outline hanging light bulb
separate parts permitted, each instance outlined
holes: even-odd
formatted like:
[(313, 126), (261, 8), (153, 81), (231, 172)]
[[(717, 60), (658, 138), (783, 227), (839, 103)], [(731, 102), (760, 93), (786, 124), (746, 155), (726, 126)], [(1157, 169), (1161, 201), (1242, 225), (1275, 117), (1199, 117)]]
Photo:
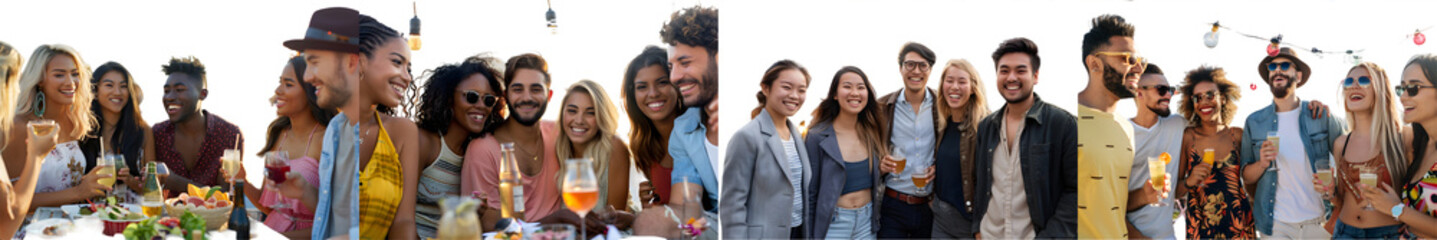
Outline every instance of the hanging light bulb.
[(410, 27), (409, 38), (408, 43), (411, 50), (416, 51), (420, 50), (422, 46), (420, 35), (420, 20), (417, 16), (417, 2), (413, 3), (414, 13), (414, 17), (410, 21)]
[(557, 34), (557, 27), (556, 14), (554, 10), (552, 9), (552, 5), (551, 1), (545, 1), (548, 3), (549, 7), (545, 15), (547, 26), (551, 31), (551, 34)]
[(1218, 39), (1219, 35), (1218, 34), (1219, 24), (1215, 22), (1212, 26), (1212, 31), (1205, 33), (1203, 38), (1204, 40), (1204, 45), (1208, 48), (1215, 48), (1218, 43)]
[(1415, 31), (1417, 32), (1413, 35), (1413, 41), (1416, 45), (1420, 46), (1424, 44), (1426, 39), (1425, 40), (1425, 35), (1419, 30)]
[(1275, 56), (1279, 53), (1280, 49), (1279, 45), (1281, 41), (1282, 36), (1280, 34), (1279, 36), (1272, 38), (1268, 47), (1267, 48), (1267, 52), (1268, 56)]

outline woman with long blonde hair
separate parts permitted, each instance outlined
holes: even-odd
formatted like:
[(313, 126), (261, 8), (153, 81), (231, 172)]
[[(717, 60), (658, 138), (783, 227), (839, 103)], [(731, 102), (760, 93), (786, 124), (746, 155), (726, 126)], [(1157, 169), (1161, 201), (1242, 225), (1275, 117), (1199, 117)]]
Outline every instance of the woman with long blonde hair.
[[(37, 220), (64, 216), (57, 208), (65, 204), (78, 203), (90, 198), (102, 196), (112, 189), (112, 185), (99, 183), (102, 178), (113, 179), (114, 174), (100, 174), (96, 167), (95, 158), (87, 158), (80, 149), (78, 141), (83, 139), (97, 123), (89, 108), (93, 97), (89, 81), (91, 72), (76, 50), (66, 45), (53, 44), (39, 46), (32, 55), (20, 78), (16, 122), (28, 122), (36, 120), (52, 120), (57, 127), (58, 143), (40, 166), (40, 178), (46, 180), (37, 184), (32, 207)], [(25, 157), (26, 153), (22, 141), (10, 141), (3, 153), (9, 175), (18, 176), (27, 163)], [(24, 132), (10, 132), (10, 139), (24, 138)]]
[(1406, 170), (1408, 164), (1403, 144), (1397, 99), (1390, 86), (1386, 71), (1374, 63), (1364, 62), (1351, 68), (1345, 78), (1341, 80), (1343, 105), (1347, 115), (1347, 124), (1353, 129), (1350, 133), (1339, 137), (1331, 151), (1336, 163), (1336, 175), (1331, 182), (1322, 182), (1315, 173), (1313, 183), (1324, 199), (1331, 200), (1334, 208), (1330, 226), (1334, 226), (1333, 237), (1338, 239), (1351, 238), (1361, 239), (1366, 238), (1394, 239), (1400, 236), (1401, 223), (1376, 211), (1365, 211), (1366, 205), (1361, 204), (1365, 196), (1360, 195), (1359, 175), (1365, 172), (1377, 173), (1379, 183), (1392, 184), (1394, 179), (1407, 179)]
[(976, 132), (978, 123), (991, 112), (986, 104), (984, 88), (975, 68), (965, 59), (952, 59), (947, 62), (940, 76), (941, 80), (938, 90), (941, 101), (937, 101), (937, 111), (941, 120), (936, 126), (939, 130), (933, 185), (937, 195), (937, 201), (933, 202), (934, 220), (933, 237), (970, 238), (975, 234), (965, 227), (975, 220), (964, 206), (972, 199), (974, 178), (974, 157), (976, 145)]
[[(618, 210), (625, 210), (628, 197), (630, 154), (627, 145), (617, 136), (618, 111), (606, 92), (598, 83), (591, 80), (581, 80), (570, 87), (562, 101), (562, 109), (559, 123), (555, 125), (561, 133), (557, 139), (555, 146), (556, 155), (562, 159), (573, 158), (587, 158), (593, 160), (594, 172), (598, 182), (600, 195), (596, 204), (596, 212), (608, 210), (602, 206), (610, 206)], [(566, 171), (567, 166), (561, 164), (561, 173)]]
[[(30, 208), (31, 202), (41, 169), (39, 167), (43, 164), (48, 153), (54, 146), (58, 134), (51, 134), (47, 136), (35, 136), (29, 128), (23, 128), (18, 131), (13, 131), (13, 115), (19, 75), (22, 59), (18, 51), (12, 46), (0, 41), (0, 134), (0, 146), (7, 150), (3, 159), (15, 159), (21, 168), (12, 168), (10, 164), (1, 165), (0, 178), (0, 236), (12, 236), (20, 227)], [(8, 153), (12, 151), (24, 151), (16, 155), (24, 158), (14, 158)], [(10, 174), (11, 170), (17, 170), (20, 174)], [(11, 176), (17, 177), (13, 182)]]

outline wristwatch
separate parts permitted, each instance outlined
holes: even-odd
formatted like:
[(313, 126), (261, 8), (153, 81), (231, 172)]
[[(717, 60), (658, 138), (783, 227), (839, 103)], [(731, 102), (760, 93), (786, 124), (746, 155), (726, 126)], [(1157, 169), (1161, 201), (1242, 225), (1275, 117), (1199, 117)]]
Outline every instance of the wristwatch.
[(1402, 213), (1406, 206), (1405, 203), (1399, 203), (1395, 205), (1390, 209), (1390, 212), (1394, 219), (1400, 221), (1400, 217)]

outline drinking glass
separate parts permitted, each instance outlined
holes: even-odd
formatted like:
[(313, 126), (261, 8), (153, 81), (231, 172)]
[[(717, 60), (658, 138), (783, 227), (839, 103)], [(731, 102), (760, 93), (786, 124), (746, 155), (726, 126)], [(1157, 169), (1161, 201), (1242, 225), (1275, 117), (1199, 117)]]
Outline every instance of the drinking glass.
[(578, 214), (580, 218), (579, 224), (581, 228), (580, 234), (587, 234), (586, 229), (585, 218), (597, 202), (599, 193), (598, 190), (597, 179), (593, 171), (592, 160), (584, 158), (582, 159), (572, 159), (566, 160), (566, 164), (562, 189), (563, 200), (568, 208)]
[[(266, 169), (265, 174), (270, 181), (265, 188), (277, 196), (279, 193), (277, 189), (280, 184), (284, 183), (287, 179), (287, 174), (290, 170), (290, 166), (287, 162), (289, 158), (286, 151), (273, 151), (265, 154)], [(269, 205), (275, 209), (284, 209), (290, 207), (283, 199), (274, 204)]]

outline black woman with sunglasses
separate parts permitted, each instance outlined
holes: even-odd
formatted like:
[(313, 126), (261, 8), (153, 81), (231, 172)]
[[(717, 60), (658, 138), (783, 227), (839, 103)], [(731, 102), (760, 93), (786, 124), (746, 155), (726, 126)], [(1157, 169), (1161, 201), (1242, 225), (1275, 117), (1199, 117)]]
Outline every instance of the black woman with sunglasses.
[(1172, 178), (1178, 181), (1176, 193), (1186, 210), (1187, 221), (1186, 238), (1191, 239), (1255, 239), (1252, 209), (1252, 204), (1240, 177), (1241, 138), (1244, 134), (1244, 128), (1230, 126), (1237, 112), (1237, 101), (1241, 98), (1239, 88), (1226, 78), (1223, 68), (1204, 66), (1188, 72), (1180, 89), (1182, 96), (1178, 110), (1190, 123), (1183, 133), (1179, 160), (1179, 173)]
[(504, 101), (500, 93), (504, 92), (503, 75), (497, 67), (501, 63), (495, 58), (481, 55), (467, 58), (462, 63), (442, 65), (430, 72), (417, 108), (416, 122), (420, 130), (420, 166), (424, 167), (421, 174), (417, 196), (416, 213), (417, 233), (421, 239), (435, 238), (438, 223), (442, 216), (442, 212), (438, 205), (439, 200), (447, 196), (460, 196), (460, 179), (466, 147), (471, 139), (488, 135), (503, 121)]

